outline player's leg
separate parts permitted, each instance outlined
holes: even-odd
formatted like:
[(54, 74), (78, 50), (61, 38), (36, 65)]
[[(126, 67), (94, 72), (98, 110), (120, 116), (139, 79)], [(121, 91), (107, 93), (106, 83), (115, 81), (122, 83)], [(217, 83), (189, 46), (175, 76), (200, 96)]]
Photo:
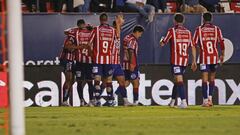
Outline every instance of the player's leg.
[(65, 61), (63, 65), (64, 65), (65, 83), (64, 81), (63, 90), (63, 99), (62, 106), (70, 106), (67, 101), (70, 95), (71, 89), (72, 89), (72, 85), (74, 82), (73, 67), (73, 62), (69, 61)]
[(211, 106), (213, 106), (212, 97), (214, 92), (215, 86), (215, 82), (216, 72), (218, 65), (213, 64), (213, 65), (210, 66), (210, 70), (209, 83), (209, 95), (208, 98), (210, 107)]
[(177, 84), (175, 76), (174, 77), (174, 85), (172, 91), (171, 100), (169, 104), (170, 107), (174, 107), (177, 97)]
[(131, 79), (130, 75), (130, 71), (128, 70), (124, 70), (125, 84), (126, 89), (130, 84), (131, 82), (131, 80), (130, 77)]
[(203, 102), (202, 106), (204, 107), (208, 107), (209, 106), (208, 101), (208, 79), (209, 73), (208, 75), (209, 70), (209, 66), (205, 64), (200, 64), (200, 70), (202, 73), (202, 78), (201, 76), (202, 80), (202, 90)]
[(85, 72), (85, 67), (84, 67), (85, 65), (81, 63), (77, 62), (76, 65), (75, 70), (76, 70), (75, 74), (76, 72), (77, 87), (77, 89), (80, 101), (81, 106), (85, 106), (86, 105), (85, 101), (83, 97), (83, 89), (84, 85), (83, 82), (84, 84)]
[(115, 65), (114, 67), (114, 71), (113, 75), (114, 77), (117, 81), (119, 85), (116, 91), (116, 93), (121, 95), (123, 99), (124, 103), (124, 106), (130, 106), (134, 105), (130, 103), (127, 98), (127, 91), (125, 85), (125, 75), (123, 70), (122, 69), (121, 65), (119, 64), (120, 65)]
[(94, 80), (94, 84), (95, 92), (94, 90), (96, 101), (96, 106), (101, 106), (100, 97), (101, 99), (101, 89), (100, 84), (101, 78), (103, 74), (103, 68), (101, 64), (95, 64), (93, 67)]
[(124, 104), (124, 106), (132, 106), (133, 104), (128, 101), (127, 94), (127, 90), (125, 86), (125, 78), (122, 74), (121, 76), (116, 76), (116, 80), (117, 80), (119, 84), (119, 88), (118, 86), (117, 91), (119, 91), (119, 92), (123, 98)]
[(101, 88), (101, 93), (103, 93), (106, 88), (107, 83), (106, 85), (107, 82), (107, 78), (102, 78), (102, 82), (100, 86)]
[(108, 64), (104, 64), (103, 69), (104, 73), (103, 71), (104, 75), (103, 73), (105, 80), (106, 78), (106, 86), (107, 98), (108, 106), (114, 106), (115, 104), (113, 92), (112, 80), (113, 70), (112, 65)]
[(134, 105), (139, 105), (139, 100), (138, 102), (139, 98), (139, 92), (140, 78), (140, 73), (138, 69), (138, 68), (137, 66), (133, 72), (130, 72), (130, 76), (131, 82), (133, 86), (133, 93)]
[(202, 106), (204, 107), (208, 107), (209, 106), (208, 101), (208, 76), (209, 76), (208, 72), (202, 72), (202, 90), (203, 102)]
[(80, 106), (84, 106), (86, 105), (86, 103), (83, 97), (83, 94), (84, 82), (83, 80), (77, 80), (77, 89), (80, 101), (80, 105), (81, 104)]
[(92, 68), (92, 64), (87, 64), (86, 69), (86, 77), (85, 75), (86, 82), (88, 85), (89, 98), (90, 102), (87, 104), (91, 107), (94, 106), (95, 102), (94, 104), (94, 93), (95, 89), (93, 85), (93, 81), (94, 77), (93, 79)]
[(133, 86), (133, 95), (134, 105), (139, 105), (139, 84), (140, 86), (139, 78), (132, 80), (131, 82)]
[(181, 99), (181, 104), (180, 102), (179, 108), (187, 108), (186, 96), (185, 91), (183, 79), (183, 75), (181, 74), (177, 75), (175, 75), (176, 81), (176, 88), (179, 94), (179, 96)]

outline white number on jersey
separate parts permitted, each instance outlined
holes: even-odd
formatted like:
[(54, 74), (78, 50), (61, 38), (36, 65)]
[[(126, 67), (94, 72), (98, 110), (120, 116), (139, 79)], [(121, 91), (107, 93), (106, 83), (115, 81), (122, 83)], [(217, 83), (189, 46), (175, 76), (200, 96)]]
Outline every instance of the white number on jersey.
[(108, 51), (108, 42), (107, 41), (103, 41), (103, 53), (107, 53)]
[(186, 56), (187, 54), (187, 50), (188, 46), (187, 48), (188, 44), (186, 43), (178, 43), (179, 47), (179, 51), (180, 55)]
[(88, 49), (83, 49), (82, 52), (82, 54), (87, 55), (88, 55)]
[(215, 53), (214, 52), (213, 47), (213, 43), (211, 41), (207, 41), (209, 42), (206, 42), (207, 50), (209, 54)]

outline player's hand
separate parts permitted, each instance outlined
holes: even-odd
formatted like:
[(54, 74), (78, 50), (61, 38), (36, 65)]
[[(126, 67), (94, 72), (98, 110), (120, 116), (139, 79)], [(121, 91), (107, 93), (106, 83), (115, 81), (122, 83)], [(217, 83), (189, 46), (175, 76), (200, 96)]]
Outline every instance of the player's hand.
[(162, 42), (160, 42), (160, 46), (163, 47), (164, 45), (164, 43)]
[(129, 68), (131, 69), (129, 69), (132, 73), (134, 71), (135, 67), (135, 65), (131, 64), (130, 64)]
[(224, 56), (222, 55), (219, 57), (220, 61), (220, 66), (222, 66), (224, 62)]
[(159, 42), (161, 47), (165, 46), (164, 45), (164, 41), (163, 43), (164, 37), (161, 37), (160, 41)]
[(192, 62), (191, 68), (194, 73), (197, 69), (197, 65), (196, 62)]

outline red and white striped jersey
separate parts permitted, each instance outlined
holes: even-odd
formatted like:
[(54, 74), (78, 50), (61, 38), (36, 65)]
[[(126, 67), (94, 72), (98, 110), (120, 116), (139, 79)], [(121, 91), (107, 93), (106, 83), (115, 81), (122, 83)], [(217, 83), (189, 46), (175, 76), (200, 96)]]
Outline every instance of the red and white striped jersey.
[(120, 38), (118, 38), (114, 40), (114, 44), (113, 48), (112, 52), (113, 50), (112, 55), (112, 64), (120, 64)]
[[(84, 49), (80, 49), (76, 50), (75, 57), (75, 58), (77, 62), (86, 63), (92, 63), (92, 58), (90, 50), (87, 48), (82, 48)], [(91, 31), (86, 29), (80, 29), (76, 31), (76, 38), (77, 46), (81, 46), (85, 45), (89, 43), (89, 39), (91, 34)]]
[(95, 27), (91, 35), (90, 42), (91, 43), (93, 43), (93, 62), (97, 64), (112, 64), (112, 51), (114, 43), (114, 41), (116, 38), (116, 32), (114, 28), (108, 25), (104, 25), (106, 24)]
[(62, 50), (60, 54), (60, 60), (71, 60), (71, 61), (75, 59), (75, 52), (74, 54), (75, 50), (69, 50), (64, 48), (64, 46), (66, 46), (68, 42), (71, 42), (72, 44), (76, 44), (75, 36), (71, 34), (68, 34), (64, 41), (64, 45)]
[(138, 65), (137, 63), (138, 47), (138, 43), (137, 38), (132, 34), (128, 34), (130, 35), (125, 36), (123, 42), (124, 54), (123, 61), (123, 65), (122, 65), (124, 70), (129, 70), (130, 62), (128, 51), (128, 49), (132, 49), (134, 52), (134, 58), (133, 56), (131, 61), (132, 61), (131, 65), (132, 64), (136, 66)]
[(181, 25), (177, 25), (174, 27), (169, 29), (166, 36), (163, 40), (163, 43), (166, 44), (170, 39), (171, 43), (171, 48), (170, 46), (171, 54), (171, 64), (176, 65), (183, 66), (187, 66), (188, 64), (188, 59), (189, 55), (188, 51), (189, 47), (192, 47), (192, 39), (191, 32), (183, 26)]
[(210, 23), (206, 23), (196, 28), (193, 39), (194, 45), (197, 45), (199, 41), (200, 53), (200, 64), (217, 64), (218, 62), (218, 56), (219, 58), (217, 47), (218, 41), (220, 44), (220, 46), (223, 51), (224, 49), (224, 41), (220, 28)]

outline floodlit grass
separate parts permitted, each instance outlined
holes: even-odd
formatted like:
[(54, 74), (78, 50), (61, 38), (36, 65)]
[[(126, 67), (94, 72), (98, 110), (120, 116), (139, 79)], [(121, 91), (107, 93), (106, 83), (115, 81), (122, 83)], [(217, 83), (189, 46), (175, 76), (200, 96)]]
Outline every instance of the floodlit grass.
[(144, 106), (142, 107), (116, 107), (112, 108), (104, 107), (100, 108), (60, 107), (50, 107), (46, 108), (34, 107), (26, 108), (26, 127), (27, 135), (240, 135), (240, 106), (215, 106), (212, 108), (203, 108), (199, 106), (191, 106), (187, 109), (184, 110), (159, 106), (150, 107)]

